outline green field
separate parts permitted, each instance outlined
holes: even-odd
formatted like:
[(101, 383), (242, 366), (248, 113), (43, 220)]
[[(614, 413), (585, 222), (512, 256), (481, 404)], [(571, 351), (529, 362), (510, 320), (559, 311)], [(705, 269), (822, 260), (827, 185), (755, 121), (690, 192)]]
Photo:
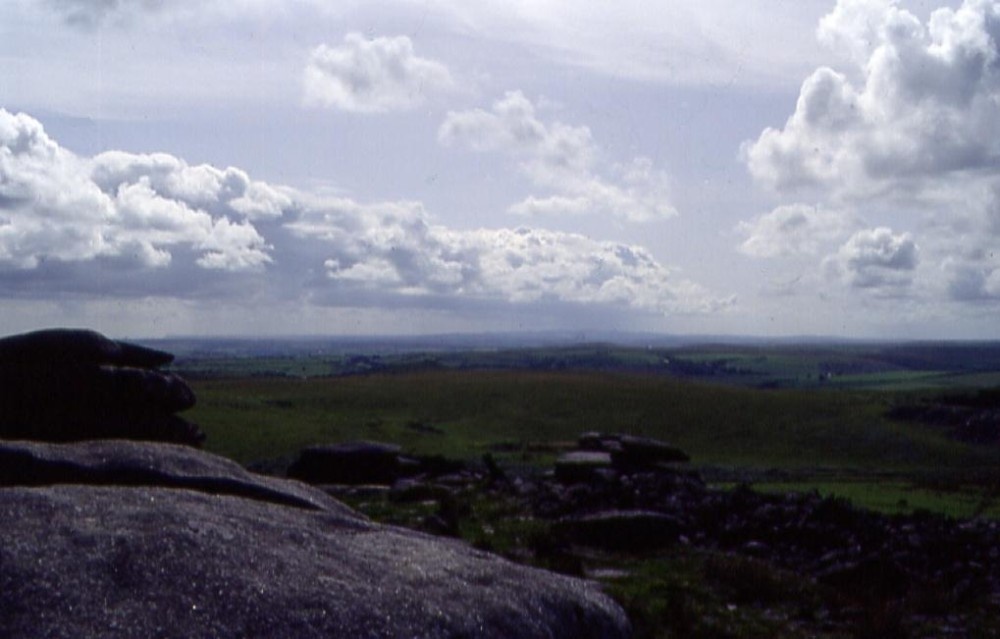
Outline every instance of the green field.
[(187, 414), (208, 433), (207, 448), (245, 463), (291, 455), (308, 444), (364, 439), (399, 443), (409, 452), (476, 460), (489, 451), (506, 464), (543, 465), (584, 431), (625, 432), (668, 440), (688, 451), (695, 465), (720, 476), (764, 477), (770, 469), (793, 474), (797, 489), (838, 478), (876, 482), (917, 480), (931, 473), (953, 486), (985, 483), (1000, 470), (1000, 449), (957, 442), (927, 426), (890, 420), (884, 415), (896, 396), (885, 392), (849, 390), (763, 390), (641, 374), (581, 372), (493, 371), (433, 371), (329, 378), (241, 378), (193, 380), (199, 406)]

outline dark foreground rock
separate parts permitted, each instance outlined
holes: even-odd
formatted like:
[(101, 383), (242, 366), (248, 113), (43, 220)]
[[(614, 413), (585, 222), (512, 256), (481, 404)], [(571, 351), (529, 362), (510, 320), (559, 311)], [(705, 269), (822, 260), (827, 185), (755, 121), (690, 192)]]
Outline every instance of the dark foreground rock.
[(0, 339), (0, 438), (52, 441), (75, 441), (104, 438), (127, 438), (199, 445), (205, 436), (197, 427), (175, 415), (195, 404), (194, 395), (184, 381), (175, 375), (157, 369), (173, 361), (170, 354), (136, 345), (112, 340), (90, 330), (52, 329)]
[(452, 541), (373, 523), (314, 489), (292, 481), (253, 476), (225, 460), (190, 449), (154, 443), (106, 442), (64, 445), (12, 443), (4, 449), (2, 461), (20, 465), (25, 475), (6, 471), (0, 493), (0, 637), (543, 637), (616, 638), (630, 635), (623, 612), (590, 583), (516, 565)]

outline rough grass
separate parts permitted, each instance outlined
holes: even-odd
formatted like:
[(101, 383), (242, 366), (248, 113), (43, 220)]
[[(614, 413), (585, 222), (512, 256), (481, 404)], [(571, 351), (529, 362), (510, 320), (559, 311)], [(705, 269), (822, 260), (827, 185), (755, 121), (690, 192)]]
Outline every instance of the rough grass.
[(906, 472), (932, 468), (942, 471), (991, 473), (1000, 459), (1000, 451), (957, 443), (926, 427), (892, 422), (882, 417), (891, 400), (886, 394), (858, 391), (759, 390), (637, 374), (445, 371), (335, 378), (254, 378), (198, 380), (191, 382), (200, 403), (188, 415), (208, 433), (207, 449), (243, 462), (291, 455), (308, 444), (361, 439), (395, 442), (412, 452), (475, 459), (492, 450), (506, 463), (546, 463), (559, 445), (573, 442), (579, 433), (590, 430), (625, 432), (667, 439), (687, 450), (697, 465), (754, 468), (816, 468)]
[(966, 519), (979, 516), (991, 518), (1000, 518), (1000, 503), (993, 487), (973, 486), (956, 486), (945, 489), (934, 489), (920, 486), (911, 482), (887, 481), (814, 481), (810, 482), (769, 482), (752, 484), (754, 489), (761, 492), (779, 493), (816, 491), (821, 495), (845, 498), (857, 506), (885, 514), (909, 514), (923, 510), (941, 514), (957, 519)]
[(607, 589), (626, 609), (632, 619), (636, 639), (699, 639), (769, 637), (803, 638), (808, 637), (844, 637), (841, 633), (815, 634), (815, 615), (822, 612), (822, 605), (814, 584), (795, 574), (752, 559), (722, 554), (692, 551), (675, 553), (626, 565), (627, 576), (607, 583)]

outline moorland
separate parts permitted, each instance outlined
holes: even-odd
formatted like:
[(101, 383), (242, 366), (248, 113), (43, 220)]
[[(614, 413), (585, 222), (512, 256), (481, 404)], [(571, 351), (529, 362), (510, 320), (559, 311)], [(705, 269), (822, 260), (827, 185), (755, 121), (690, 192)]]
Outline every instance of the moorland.
[(548, 481), (553, 463), (586, 432), (621, 433), (666, 441), (684, 450), (692, 459), (676, 471), (696, 476), (713, 495), (745, 491), (771, 496), (793, 493), (897, 522), (886, 530), (908, 530), (923, 520), (992, 527), (1000, 509), (1000, 343), (928, 343), (712, 341), (702, 342), (635, 336), (614, 341), (580, 343), (536, 336), (530, 339), (423, 338), (371, 340), (157, 340), (148, 344), (177, 354), (173, 369), (188, 380), (199, 402), (187, 415), (207, 433), (206, 448), (257, 470), (282, 474), (302, 448), (316, 444), (364, 440), (398, 444), (406, 454), (460, 461), (485, 483), (450, 491), (446, 499), (396, 500), (387, 492), (348, 491), (338, 496), (377, 520), (419, 528), (444, 511), (452, 521), (448, 533), (516, 560), (597, 578), (634, 616), (639, 636), (943, 636), (998, 636), (996, 591), (949, 599), (928, 617), (910, 591), (850, 602), (797, 567), (737, 549), (685, 543), (638, 554), (553, 547), (551, 526), (513, 492), (490, 489), (498, 472), (519, 484)]

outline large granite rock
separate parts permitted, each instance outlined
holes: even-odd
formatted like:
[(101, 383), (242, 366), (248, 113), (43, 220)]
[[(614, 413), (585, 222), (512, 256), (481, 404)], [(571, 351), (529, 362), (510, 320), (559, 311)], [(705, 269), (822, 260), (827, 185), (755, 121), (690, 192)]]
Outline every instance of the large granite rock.
[(150, 443), (111, 441), (61, 445), (17, 442), (0, 445), (0, 611), (0, 637), (516, 637), (617, 638), (630, 634), (623, 612), (590, 583), (516, 565), (459, 543), (372, 523), (317, 490), (294, 481), (254, 476), (228, 461), (187, 447)]
[(287, 476), (313, 484), (392, 484), (401, 475), (400, 446), (376, 442), (346, 442), (337, 444), (311, 446), (301, 450), (298, 457), (287, 470)]
[(54, 328), (0, 339), (0, 438), (52, 441), (73, 441), (104, 438), (122, 438), (163, 441), (199, 445), (205, 436), (198, 428), (174, 414), (193, 406), (195, 398), (188, 386), (178, 376), (157, 369), (173, 361), (172, 355), (137, 345), (114, 341), (92, 331)]

